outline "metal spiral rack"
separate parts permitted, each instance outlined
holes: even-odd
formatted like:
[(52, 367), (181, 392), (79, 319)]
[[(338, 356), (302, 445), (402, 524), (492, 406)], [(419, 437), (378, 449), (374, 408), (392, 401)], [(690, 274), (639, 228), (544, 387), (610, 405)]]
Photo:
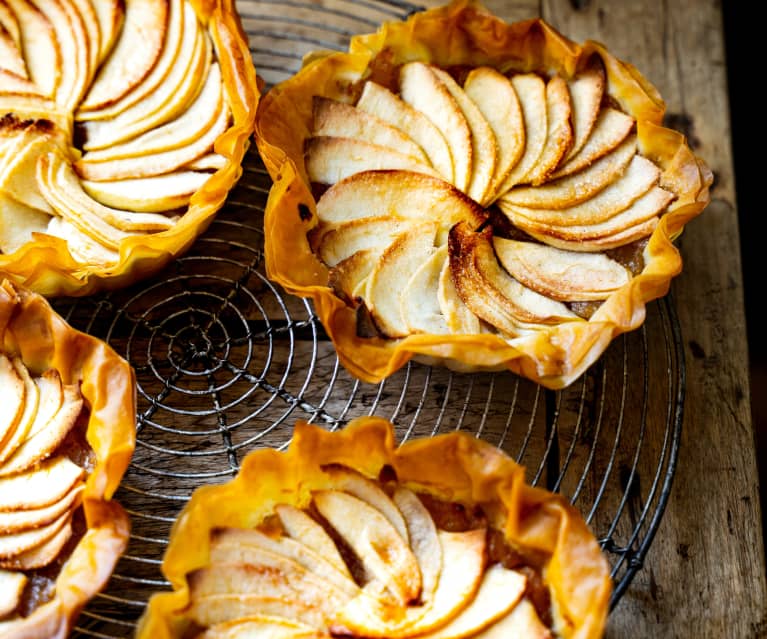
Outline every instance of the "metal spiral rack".
[[(376, 386), (357, 381), (343, 369), (309, 302), (284, 293), (264, 276), (262, 216), (271, 182), (254, 148), (245, 158), (243, 176), (214, 222), (189, 252), (152, 279), (117, 292), (80, 299), (55, 301), (54, 306), (73, 326), (105, 340), (135, 368), (138, 386), (138, 441), (133, 460), (116, 497), (132, 518), (130, 543), (107, 587), (83, 610), (73, 636), (130, 638), (152, 592), (169, 589), (159, 569), (173, 522), (196, 486), (227, 481), (235, 475), (244, 456), (258, 447), (287, 447), (295, 420), (303, 419), (337, 430), (356, 416), (377, 414), (393, 421), (400, 440), (458, 430), (468, 431), (501, 447), (527, 468), (529, 482), (563, 493), (584, 514), (611, 563), (614, 586), (611, 607), (615, 606), (642, 565), (659, 525), (670, 491), (678, 453), (684, 400), (685, 370), (681, 336), (671, 297), (650, 304), (644, 326), (615, 340), (603, 357), (569, 388), (554, 393), (509, 373), (463, 374), (412, 363)], [(344, 49), (351, 34), (375, 30), (382, 21), (404, 17), (416, 7), (398, 2), (328, 0), (319, 5), (302, 1), (237, 1), (257, 68), (268, 87), (298, 70), (304, 53), (321, 48)]]

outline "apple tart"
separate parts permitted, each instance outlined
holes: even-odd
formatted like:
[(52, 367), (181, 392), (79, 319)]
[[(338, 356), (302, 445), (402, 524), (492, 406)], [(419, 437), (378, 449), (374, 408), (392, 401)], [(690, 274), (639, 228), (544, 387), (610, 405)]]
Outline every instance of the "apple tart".
[(71, 328), (41, 296), (6, 280), (0, 282), (0, 402), (0, 635), (5, 639), (67, 637), (81, 608), (105, 584), (128, 540), (129, 522), (124, 510), (111, 499), (128, 465), (135, 445), (135, 386), (132, 368), (103, 342)]
[(702, 160), (692, 153), (681, 134), (663, 127), (664, 104), (657, 91), (634, 67), (613, 57), (599, 42), (573, 43), (539, 18), (508, 25), (471, 0), (462, 0), (383, 26), (377, 33), (353, 37), (348, 53), (320, 53), (308, 57), (300, 71), (262, 97), (255, 131), (261, 154), (274, 181), (266, 212), (266, 259), (269, 276), (294, 293), (312, 298), (343, 363), (357, 378), (378, 382), (413, 357), (463, 370), (512, 370), (553, 389), (569, 385), (601, 354), (613, 337), (643, 323), (646, 303), (665, 294), (682, 261), (673, 241), (708, 202), (712, 175)]
[(174, 591), (154, 594), (139, 624), (137, 638), (196, 637), (200, 639), (249, 636), (423, 638), (515, 637), (520, 639), (593, 638), (602, 636), (611, 588), (608, 566), (597, 542), (580, 515), (562, 496), (524, 484), (524, 469), (495, 447), (463, 432), (413, 440), (396, 446), (393, 424), (381, 418), (363, 416), (336, 433), (299, 421), (288, 451), (259, 450), (247, 455), (236, 478), (227, 484), (198, 488), (174, 524), (162, 568)]
[(99, 289), (119, 287), (155, 272), (182, 251), (207, 227), (241, 172), (241, 163), (251, 135), (259, 93), (250, 52), (232, 0), (4, 0), (0, 12), (0, 271), (26, 287), (46, 295), (89, 294)]

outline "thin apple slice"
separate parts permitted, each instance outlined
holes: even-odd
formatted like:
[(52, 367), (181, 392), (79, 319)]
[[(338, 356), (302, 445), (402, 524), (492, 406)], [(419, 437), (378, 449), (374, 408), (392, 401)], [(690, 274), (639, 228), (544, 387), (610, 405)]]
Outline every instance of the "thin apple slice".
[(398, 236), (382, 254), (372, 272), (367, 287), (366, 303), (377, 328), (385, 335), (392, 338), (404, 337), (409, 334), (409, 329), (400, 311), (402, 294), (406, 284), (424, 260), (429, 259), (436, 249), (434, 243), (438, 228), (434, 222), (422, 222), (413, 225), (407, 232)]
[(634, 128), (635, 122), (634, 118), (616, 109), (610, 108), (604, 108), (600, 113), (588, 139), (577, 155), (570, 158), (551, 175), (552, 179), (570, 175), (588, 166), (614, 149), (627, 138)]
[(354, 219), (353, 220), (335, 225), (323, 233), (318, 245), (317, 252), (325, 264), (334, 267), (347, 258), (359, 251), (370, 249), (378, 249), (382, 251), (398, 236), (405, 232), (412, 224), (404, 219), (390, 216)]
[[(11, 362), (15, 372), (22, 381), (24, 388), (24, 403), (22, 412), (15, 426), (4, 438), (0, 435), (0, 464), (13, 453), (26, 438), (38, 412), (39, 400), (39, 390), (37, 385), (30, 375), (27, 368), (18, 357), (14, 357)], [(3, 384), (4, 389), (13, 390), (13, 385)], [(0, 413), (8, 411), (8, 407), (4, 405), (0, 410)], [(2, 360), (0, 360), (0, 369), (3, 365)], [(0, 531), (2, 531), (2, 525), (0, 525)]]
[(81, 411), (83, 404), (83, 398), (77, 385), (65, 385), (63, 389), (64, 393), (64, 400), (61, 407), (46, 426), (33, 435), (28, 437), (4, 463), (0, 469), (0, 478), (24, 471), (50, 456), (67, 435), (74, 425)]
[[(162, 231), (173, 227), (179, 219), (155, 213), (146, 213), (116, 209), (105, 206), (92, 198), (84, 191), (80, 181), (68, 161), (61, 154), (55, 153), (47, 155), (47, 160), (50, 164), (51, 180), (41, 184), (44, 194), (58, 212), (64, 207), (73, 214), (77, 213), (81, 216), (87, 215), (92, 218), (102, 220), (108, 225), (125, 232), (136, 231)], [(68, 217), (69, 213), (60, 213), (61, 217)]]
[[(15, 14), (4, 0), (0, 0), (0, 33), (6, 32), (17, 48), (21, 46), (21, 33), (20, 26)], [(5, 60), (1, 56), (0, 60)]]
[(119, 259), (119, 252), (106, 247), (81, 231), (69, 222), (61, 218), (53, 216), (50, 220), (45, 231), (48, 235), (62, 239), (66, 244), (66, 249), (75, 261), (86, 264), (107, 266), (116, 263)]
[(386, 88), (372, 81), (366, 81), (361, 96), (356, 105), (358, 109), (375, 116), (397, 128), (414, 141), (424, 150), (431, 164), (442, 177), (452, 183), (454, 179), (453, 161), (449, 146), (444, 136), (436, 126), (424, 115), (412, 107)]
[(389, 124), (385, 121), (352, 105), (316, 95), (313, 100), (313, 121), (312, 136), (325, 136), (357, 139), (380, 146), (396, 150), (401, 153), (417, 158), (422, 163), (430, 165), (430, 161), (419, 145), (397, 128)]
[[(58, 524), (58, 519), (47, 527), (57, 526), (56, 531), (43, 542), (13, 556), (0, 560), (0, 568), (5, 568), (17, 570), (32, 570), (41, 568), (48, 565), (57, 558), (72, 535), (71, 512), (67, 512), (60, 518), (64, 523)], [(34, 531), (38, 533), (47, 528), (41, 528)], [(0, 545), (4, 538), (0, 537)], [(33, 535), (32, 532), (26, 534)]]
[(0, 570), (0, 618), (8, 616), (16, 610), (19, 605), (22, 595), (28, 579), (24, 573)]
[(249, 553), (248, 548), (252, 547), (297, 563), (313, 574), (327, 580), (335, 586), (353, 596), (357, 594), (359, 588), (353, 580), (336, 569), (332, 564), (305, 545), (291, 538), (283, 536), (274, 538), (254, 529), (227, 528), (215, 530), (211, 542), (211, 561), (244, 561), (248, 563), (266, 563), (258, 552)]
[(506, 200), (502, 198), (498, 203), (500, 209), (508, 216), (521, 216), (539, 223), (567, 227), (599, 224), (612, 218), (628, 208), (636, 201), (651, 190), (658, 181), (661, 171), (654, 163), (639, 155), (634, 155), (624, 174), (593, 197), (578, 204), (565, 208), (552, 210), (522, 207), (507, 204)]
[(450, 331), (455, 334), (478, 334), (481, 330), (479, 318), (470, 310), (459, 296), (454, 284), (449, 258), (443, 266), (440, 276), (438, 292), (438, 300), (441, 312)]
[(497, 144), (498, 152), (497, 164), (492, 182), (483, 203), (487, 204), (496, 198), (502, 185), (524, 153), (525, 147), (525, 127), (521, 107), (515, 90), (508, 78), (490, 67), (478, 67), (469, 73), (464, 84), (464, 90), (468, 96), (476, 105), (492, 129)]
[(636, 153), (636, 136), (631, 135), (614, 150), (596, 161), (590, 166), (578, 172), (539, 186), (519, 187), (506, 192), (500, 199), (505, 204), (540, 209), (564, 209), (580, 203), (594, 196), (621, 177), (629, 163)]
[[(26, 64), (22, 53), (19, 46), (10, 34), (1, 23), (0, 26), (0, 71), (6, 71), (11, 73), (13, 77), (9, 79), (0, 79), (0, 90), (5, 91), (18, 91), (19, 83), (11, 84), (15, 77), (26, 79), (28, 76)], [(26, 86), (22, 90), (27, 91)], [(37, 86), (32, 83), (33, 87)]]
[[(196, 35), (196, 29), (185, 29), (185, 15), (194, 18), (194, 14), (187, 9), (183, 0), (170, 0), (169, 5), (168, 27), (160, 56), (150, 72), (141, 82), (120, 99), (102, 108), (76, 113), (76, 120), (103, 120), (113, 118), (157, 90), (168, 75), (181, 50), (184, 38), (188, 39), (188, 46), (193, 45)], [(102, 16), (102, 20), (110, 20), (109, 14)], [(77, 0), (77, 2), (87, 3), (91, 0)], [(103, 2), (104, 6), (109, 6), (108, 2)]]
[(226, 166), (229, 161), (226, 157), (214, 152), (211, 152), (184, 165), (182, 168), (189, 171), (216, 171)]
[(13, 114), (13, 121), (18, 122), (34, 121), (36, 127), (42, 126), (46, 123), (53, 123), (61, 135), (71, 136), (72, 130), (72, 117), (70, 113), (62, 109), (54, 102), (41, 94), (42, 90), (38, 93), (0, 93), (0, 113)]
[(79, 500), (85, 485), (81, 483), (73, 487), (66, 496), (50, 505), (38, 509), (7, 511), (0, 511), (0, 534), (18, 533), (23, 531), (41, 527), (51, 523), (64, 513), (73, 509), (79, 504)]
[(92, 80), (99, 65), (101, 60), (100, 56), (102, 35), (98, 18), (96, 11), (90, 0), (67, 0), (76, 12), (82, 22), (83, 27), (85, 31), (88, 48), (88, 56), (89, 78), (88, 82)]
[(0, 352), (0, 387), (3, 391), (3, 400), (0, 404), (0, 450), (13, 435), (25, 412), (26, 390), (23, 378), (19, 375), (10, 358)]
[(382, 146), (355, 139), (323, 136), (319, 136), (307, 140), (305, 147), (306, 168), (309, 178), (313, 182), (331, 185), (357, 173), (384, 169), (416, 172), (438, 177), (437, 172), (417, 158)]
[(99, 54), (98, 58), (100, 61), (106, 59), (112, 49), (123, 26), (126, 11), (125, 0), (97, 0), (93, 5), (99, 25), (100, 38), (99, 43)]
[(275, 508), (275, 512), (288, 535), (294, 539), (299, 541), (331, 563), (340, 572), (351, 579), (351, 575), (347, 566), (334, 542), (321, 525), (300, 509), (287, 504), (278, 504)]
[(525, 180), (535, 187), (546, 182), (572, 144), (571, 109), (570, 97), (566, 82), (559, 75), (555, 75), (546, 83), (547, 123), (547, 133), (545, 145), (533, 169), (525, 176)]
[(117, 180), (105, 182), (81, 180), (81, 186), (89, 196), (104, 205), (126, 211), (153, 213), (169, 211), (187, 206), (193, 194), (199, 190), (210, 177), (210, 173), (200, 171), (186, 170), (151, 177)]
[(195, 637), (195, 639), (318, 639), (322, 637), (329, 637), (326, 633), (322, 633), (312, 626), (284, 618), (264, 615), (253, 614), (239, 619), (223, 622), (215, 625)]
[[(210, 40), (199, 24), (193, 9), (189, 3), (184, 3), (185, 8), (184, 25), (194, 25), (184, 29), (185, 33), (177, 56), (168, 73), (154, 90), (127, 108), (121, 109), (119, 114), (105, 120), (86, 121), (83, 126), (85, 134), (84, 150), (91, 151), (103, 148), (122, 142), (163, 124), (175, 118), (185, 110), (198, 93), (210, 66), (212, 51)], [(78, 110), (77, 120), (87, 119), (87, 113)], [(131, 99), (128, 92), (126, 99)]]
[(398, 532), (406, 544), (410, 543), (407, 526), (402, 514), (396, 505), (375, 481), (350, 468), (337, 465), (329, 465), (322, 468), (329, 481), (329, 486), (336, 490), (341, 490), (364, 501), (381, 513)]
[(292, 597), (284, 597), (264, 596), (245, 594), (221, 594), (215, 595), (196, 596), (191, 598), (189, 606), (185, 610), (185, 614), (193, 621), (199, 625), (204, 627), (257, 614), (289, 618), (316, 628), (324, 626), (327, 618), (321, 607), (308, 602), (300, 601)]
[(602, 300), (631, 280), (631, 274), (624, 266), (601, 253), (589, 253), (566, 251), (550, 246), (495, 237), (492, 242), (500, 264), (516, 279), (526, 286), (550, 298), (561, 301), (579, 301)]
[(451, 231), (449, 241), (450, 264), (456, 289), (463, 302), (479, 317), (509, 335), (516, 336), (528, 329), (579, 318), (564, 305), (537, 293), (510, 277), (499, 265), (493, 250), (491, 228), (475, 233), (470, 231), (465, 224), (457, 224)]
[(42, 12), (26, 0), (5, 0), (16, 16), (21, 32), (21, 53), (26, 63), (26, 68), (30, 78), (38, 88), (42, 95), (51, 98), (56, 94), (61, 78), (63, 63), (62, 55), (53, 25)]
[(485, 204), (494, 180), (498, 159), (498, 145), (493, 130), (481, 111), (449, 73), (436, 67), (432, 67), (432, 72), (436, 74), (460, 108), (470, 129), (472, 152), (472, 171), (466, 191), (467, 195), (480, 204)]
[[(31, 81), (22, 76), (17, 67), (16, 69), (0, 68), (0, 93), (21, 93), (36, 94), (40, 95), (36, 85)], [(8, 53), (2, 50), (3, 46), (2, 41), (2, 34), (0, 34), (0, 59)]]
[[(317, 491), (313, 494), (313, 503), (320, 513), (352, 549), (360, 559), (369, 575), (382, 583), (400, 604), (404, 606), (419, 597), (421, 588), (420, 571), (415, 557), (407, 544), (398, 532), (381, 512), (364, 501), (345, 492), (333, 489)], [(364, 527), (360, 528), (359, 521), (365, 522)]]
[(572, 106), (573, 144), (565, 159), (570, 159), (579, 153), (583, 146), (589, 138), (599, 114), (605, 87), (605, 75), (601, 63), (594, 58), (591, 64), (577, 74), (568, 84)]
[(533, 605), (526, 599), (522, 599), (509, 613), (476, 635), (476, 639), (507, 639), (511, 638), (538, 639), (553, 639), (551, 632), (540, 620)]
[(519, 183), (523, 183), (527, 174), (535, 167), (545, 147), (548, 127), (547, 117), (546, 85), (540, 77), (532, 73), (514, 75), (510, 80), (519, 100), (523, 116), (525, 136), (525, 147), (522, 156), (508, 175), (499, 189), (499, 193), (503, 193)]
[(385, 247), (375, 249), (371, 248), (358, 251), (336, 264), (329, 272), (328, 285), (336, 295), (351, 305), (355, 304), (358, 297), (365, 297), (361, 293), (368, 277)]
[(441, 272), (447, 260), (447, 246), (443, 245), (419, 266), (406, 283), (401, 293), (400, 304), (400, 313), (410, 333), (443, 334), (449, 333), (449, 329), (441, 310), (438, 297), (439, 284)]
[(482, 528), (458, 533), (438, 531), (443, 559), (440, 577), (432, 599), (421, 606), (410, 606), (401, 610), (399, 617), (380, 602), (369, 597), (356, 597), (338, 611), (330, 627), (331, 632), (335, 634), (396, 639), (423, 634), (447, 623), (472, 601), (482, 580), (485, 564), (486, 531)]
[(60, 375), (56, 369), (48, 369), (40, 375), (33, 378), (38, 391), (38, 406), (32, 423), (26, 436), (27, 438), (32, 437), (45, 428), (51, 420), (61, 408), (64, 402), (64, 387)]
[(200, 93), (185, 112), (177, 118), (163, 125), (142, 134), (128, 141), (99, 150), (86, 152), (82, 158), (82, 163), (97, 163), (120, 159), (145, 157), (192, 144), (202, 136), (212, 126), (221, 110), (225, 108), (223, 89), (220, 67), (217, 63), (213, 63)]
[(416, 494), (412, 491), (402, 486), (398, 486), (392, 495), (392, 499), (401, 513), (406, 523), (410, 541), (410, 545), (418, 563), (421, 574), (422, 590), (420, 599), (422, 604), (433, 601), (443, 567), (442, 548), (436, 527), (430, 514)]
[(467, 191), (471, 179), (474, 160), (472, 152), (471, 130), (458, 104), (430, 65), (415, 61), (404, 64), (400, 70), (400, 95), (403, 100), (422, 113), (439, 129), (447, 142), (453, 162), (454, 185), (463, 192)]
[(80, 105), (80, 112), (101, 108), (118, 100), (144, 79), (156, 63), (162, 49), (168, 22), (168, 3), (150, 0), (126, 0), (124, 21), (114, 47), (100, 68), (87, 94)]
[(66, 512), (45, 526), (20, 532), (0, 535), (0, 560), (7, 560), (24, 552), (42, 544), (50, 539), (68, 522), (71, 516), (69, 512)]

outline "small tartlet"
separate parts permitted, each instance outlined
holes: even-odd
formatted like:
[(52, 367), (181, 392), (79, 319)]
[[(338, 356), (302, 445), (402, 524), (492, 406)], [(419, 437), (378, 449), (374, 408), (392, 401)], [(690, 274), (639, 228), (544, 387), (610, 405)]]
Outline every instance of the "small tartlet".
[[(493, 446), (462, 432), (396, 443), (393, 424), (381, 418), (363, 416), (335, 433), (299, 420), (288, 450), (261, 449), (246, 456), (237, 476), (225, 485), (198, 487), (173, 526), (161, 569), (174, 590), (153, 594), (137, 628), (137, 638), (236, 636), (238, 630), (267, 627), (291, 637), (372, 636), (412, 636), (419, 622), (428, 625), (430, 607), (442, 610), (447, 591), (464, 589), (459, 604), (422, 636), (489, 636), (505, 622), (529, 629), (525, 637), (599, 638), (604, 631), (612, 586), (606, 559), (582, 516), (560, 495), (526, 485), (523, 468)], [(416, 584), (406, 578), (413, 555), (418, 567)], [(442, 550), (434, 570), (434, 539)], [(402, 604), (417, 591), (417, 599)], [(405, 613), (414, 625), (401, 621)], [(497, 588), (493, 596), (480, 596)]]
[[(120, 288), (152, 275), (185, 251), (207, 229), (242, 173), (241, 164), (251, 141), (260, 89), (245, 35), (233, 0), (180, 0), (125, 3), (119, 0), (96, 3), (67, 0), (37, 9), (24, 2), (12, 2), (4, 15), (18, 37), (5, 43), (16, 57), (0, 62), (0, 203), (16, 228), (0, 228), (5, 254), (0, 253), (0, 273), (27, 288), (48, 296), (80, 296)], [(36, 30), (41, 33), (33, 56), (28, 49)], [(25, 158), (6, 171), (14, 154)]]
[[(13, 361), (19, 372), (27, 371), (30, 381), (44, 377), (59, 380), (64, 391), (76, 395), (79, 411), (73, 424), (42, 458), (20, 473), (8, 474), (9, 466), (32, 451), (54, 425), (53, 419), (41, 430), (36, 421), (26, 431), (28, 436), (13, 444), (15, 453), (7, 455), (10, 440), (17, 439), (12, 432), (6, 431), (0, 449), (6, 459), (0, 465), (0, 521), (3, 526), (0, 543), (4, 551), (1, 572), (6, 583), (19, 590), (15, 593), (3, 592), (1, 599), (10, 606), (0, 619), (0, 634), (7, 639), (19, 637), (64, 637), (69, 634), (81, 609), (105, 585), (126, 546), (129, 534), (129, 519), (123, 508), (112, 498), (128, 466), (135, 447), (136, 394), (133, 368), (102, 341), (74, 329), (50, 307), (46, 299), (5, 279), (0, 284), (0, 351), (5, 363)], [(62, 546), (54, 536), (24, 552), (9, 555), (9, 548), (29, 546), (29, 537), (47, 529), (43, 524), (12, 534), (20, 520), (41, 516), (57, 506), (47, 498), (50, 491), (61, 493), (70, 485), (65, 524), (66, 538)], [(43, 412), (43, 398), (52, 396), (44, 384), (38, 386), (38, 415)], [(50, 473), (40, 481), (21, 481), (37, 472)], [(28, 503), (32, 489), (40, 499), (34, 504)], [(11, 389), (4, 402), (12, 404)]]
[[(708, 203), (712, 173), (679, 133), (662, 126), (665, 105), (657, 90), (631, 64), (617, 59), (599, 42), (574, 43), (540, 18), (508, 25), (471, 0), (461, 0), (383, 26), (374, 34), (353, 36), (347, 53), (319, 52), (306, 58), (302, 70), (261, 97), (255, 139), (273, 182), (264, 218), (267, 275), (294, 294), (311, 298), (344, 366), (362, 381), (379, 382), (413, 358), (463, 371), (508, 369), (554, 390), (571, 384), (603, 353), (614, 337), (643, 324), (647, 303), (664, 295), (683, 264), (674, 241)], [(500, 87), (520, 102), (503, 117), (516, 117), (517, 129), (492, 116), (510, 101), (493, 102), (488, 87)], [(499, 141), (495, 167), (488, 167), (488, 130)], [(434, 143), (437, 135), (452, 153), (452, 172)], [(553, 122), (542, 139), (531, 122)], [(541, 151), (532, 160), (525, 155), (536, 144)], [(525, 128), (522, 144), (508, 140)], [(592, 188), (595, 171), (602, 182)], [(435, 86), (430, 98), (422, 88)], [(591, 154), (602, 143), (605, 153)]]

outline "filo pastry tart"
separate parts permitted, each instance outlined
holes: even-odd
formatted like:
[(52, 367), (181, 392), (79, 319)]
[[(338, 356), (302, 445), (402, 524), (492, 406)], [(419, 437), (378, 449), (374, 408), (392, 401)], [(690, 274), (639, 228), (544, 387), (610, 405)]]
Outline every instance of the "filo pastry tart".
[(112, 498), (129, 463), (135, 444), (135, 386), (133, 370), (108, 345), (69, 326), (41, 296), (5, 280), (0, 283), (0, 516), (0, 635), (3, 639), (62, 638), (68, 635), (82, 607), (104, 586), (127, 543), (130, 525), (125, 511)]
[(462, 432), (414, 440), (396, 446), (393, 424), (381, 418), (363, 416), (336, 433), (299, 421), (287, 452), (263, 448), (246, 456), (236, 478), (226, 484), (198, 488), (174, 524), (162, 568), (174, 591), (153, 594), (137, 629), (138, 639), (199, 638), (261, 636), (289, 637), (468, 638), (514, 637), (519, 639), (592, 638), (602, 637), (611, 589), (608, 565), (597, 542), (578, 512), (561, 496), (525, 484), (524, 469), (495, 447)]
[(599, 42), (574, 43), (540, 19), (506, 24), (475, 2), (463, 0), (384, 25), (377, 33), (353, 37), (348, 52), (308, 55), (302, 70), (264, 95), (257, 116), (256, 135), (260, 152), (274, 181), (264, 219), (267, 275), (295, 294), (311, 298), (344, 366), (363, 381), (378, 382), (412, 358), (461, 370), (510, 370), (551, 388), (566, 387), (595, 361), (615, 336), (643, 324), (647, 302), (664, 295), (683, 265), (674, 240), (709, 201), (710, 171), (691, 151), (682, 135), (662, 126), (665, 105), (657, 90), (630, 64), (617, 59)]
[(47, 295), (88, 295), (98, 290), (119, 288), (155, 273), (183, 251), (207, 228), (241, 174), (241, 164), (252, 134), (259, 89), (246, 39), (233, 0), (57, 0), (53, 2), (6, 0), (0, 13), (0, 272), (29, 289)]

